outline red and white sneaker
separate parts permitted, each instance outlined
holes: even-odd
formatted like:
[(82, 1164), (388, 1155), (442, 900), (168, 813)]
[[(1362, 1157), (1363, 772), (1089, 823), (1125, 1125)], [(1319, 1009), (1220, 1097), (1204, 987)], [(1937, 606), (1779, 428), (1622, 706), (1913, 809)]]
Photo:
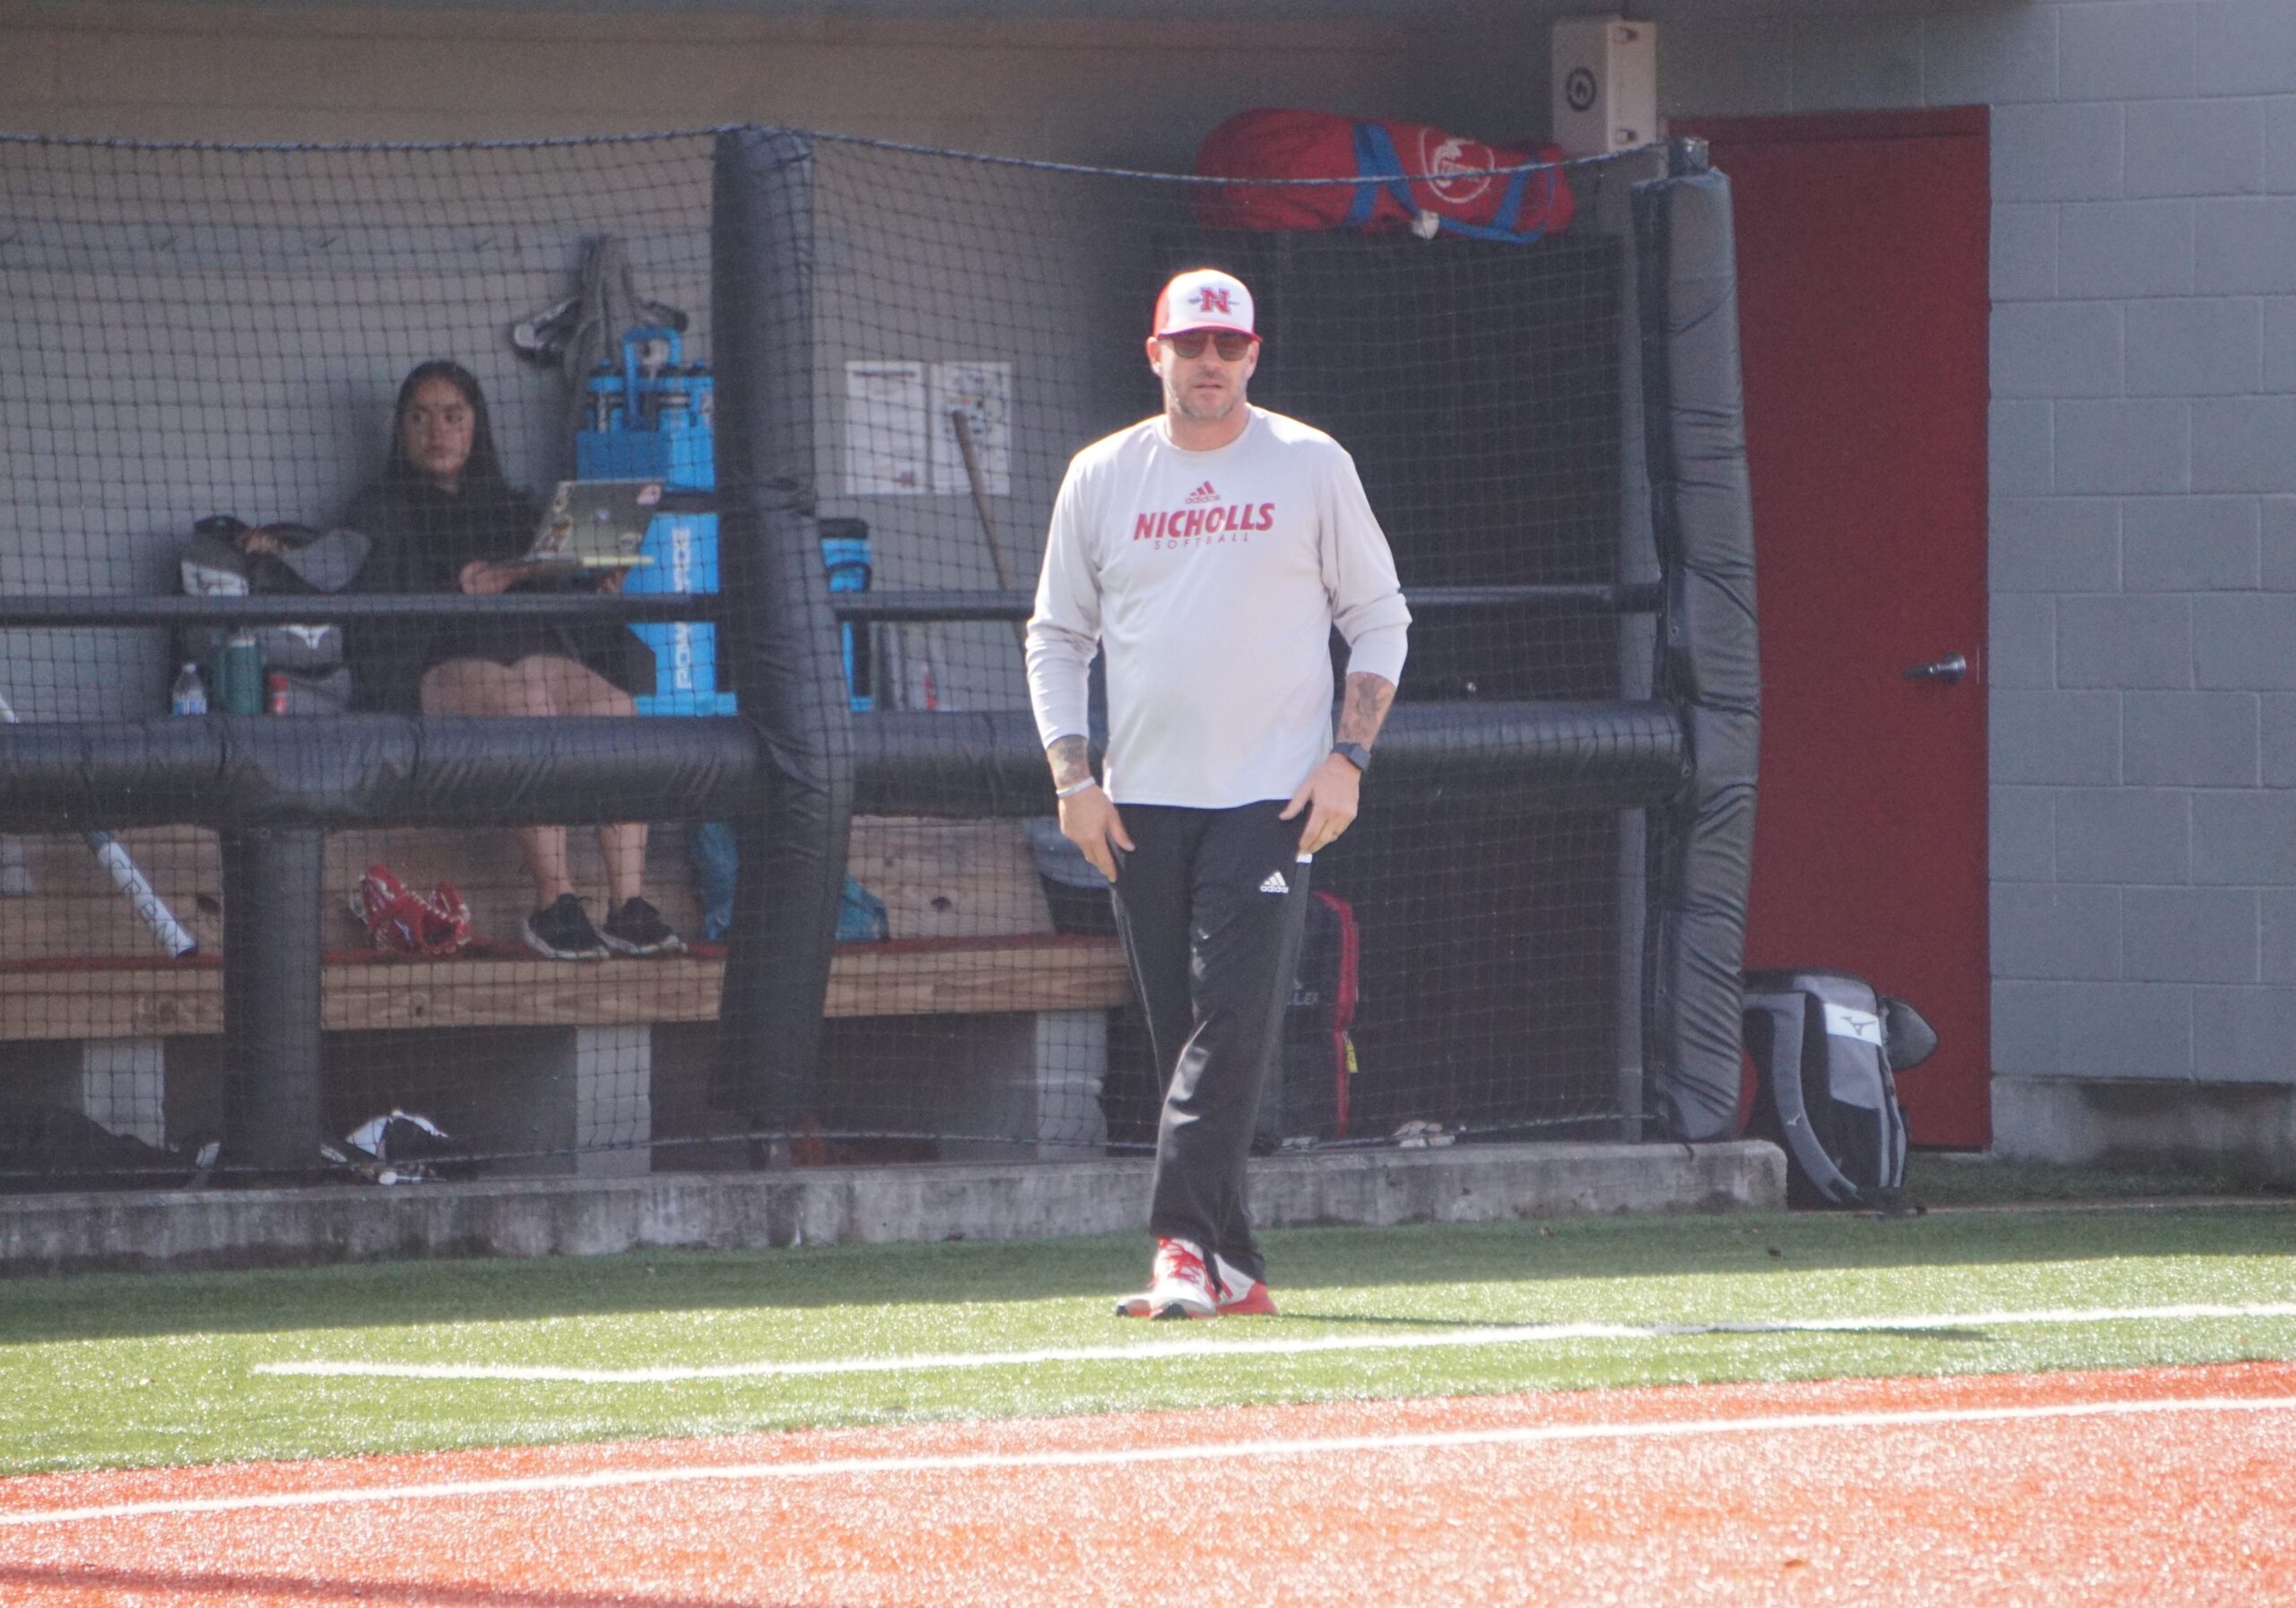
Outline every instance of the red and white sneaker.
[[(1265, 1282), (1249, 1278), (1223, 1257), (1215, 1254), (1210, 1268), (1218, 1317), (1278, 1316), (1278, 1310)], [(1155, 1310), (1152, 1290), (1124, 1298), (1117, 1304), (1116, 1316), (1126, 1317), (1147, 1317)], [(1167, 1243), (1187, 1246), (1187, 1242), (1171, 1241)]]
[(1218, 1310), (1222, 1317), (1278, 1317), (1278, 1309), (1265, 1281), (1250, 1277), (1215, 1252), (1213, 1262), (1213, 1273), (1218, 1293)]
[(1146, 1291), (1120, 1299), (1115, 1311), (1118, 1317), (1142, 1317), (1163, 1319), (1211, 1318), (1220, 1316), (1217, 1292), (1201, 1250), (1192, 1242), (1175, 1239), (1158, 1239), (1150, 1287)]

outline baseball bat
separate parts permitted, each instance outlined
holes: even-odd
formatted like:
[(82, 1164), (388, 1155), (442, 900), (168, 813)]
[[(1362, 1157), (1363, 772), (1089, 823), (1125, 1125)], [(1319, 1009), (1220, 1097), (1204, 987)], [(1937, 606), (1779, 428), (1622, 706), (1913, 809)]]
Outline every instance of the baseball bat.
[[(197, 951), (196, 939), (180, 925), (129, 853), (109, 833), (91, 830), (82, 836), (120, 892), (171, 958), (181, 958)], [(9, 700), (0, 696), (0, 718), (15, 725), (19, 718)]]
[[(1009, 591), (1014, 589), (1009, 566), (1000, 544), (991, 508), (989, 504), (967, 413), (962, 409), (953, 409), (949, 414), (967, 475), (973, 503), (980, 523), (1000, 589)], [(1017, 620), (1012, 625), (1017, 640), (1026, 648), (1026, 626)]]

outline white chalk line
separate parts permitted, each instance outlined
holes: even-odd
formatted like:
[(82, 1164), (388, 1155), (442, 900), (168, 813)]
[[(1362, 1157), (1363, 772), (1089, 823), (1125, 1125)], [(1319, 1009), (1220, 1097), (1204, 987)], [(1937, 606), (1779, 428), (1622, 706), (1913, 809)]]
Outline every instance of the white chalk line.
[(2296, 1410), (2296, 1396), (2188, 1398), (2042, 1405), (1796, 1414), (1677, 1421), (1545, 1425), (1370, 1436), (1280, 1439), (1126, 1448), (800, 1460), (755, 1464), (680, 1466), (129, 1503), (0, 1514), (0, 1528), (77, 1524), (93, 1521), (596, 1491), (714, 1482), (796, 1481), (841, 1477), (1215, 1462), (1609, 1440), (1662, 1440), (1744, 1434), (1933, 1427), (2015, 1421), (2187, 1413), (2262, 1413)]
[(1582, 1323), (1488, 1326), (1390, 1334), (1196, 1340), (989, 1352), (932, 1352), (874, 1358), (839, 1358), (619, 1369), (527, 1365), (311, 1360), (257, 1363), (252, 1371), (263, 1375), (450, 1381), (635, 1385), (1033, 1366), (1053, 1363), (1144, 1362), (1518, 1345), (1593, 1340), (1634, 1341), (1704, 1336), (1948, 1330), (1978, 1327), (2296, 1317), (2296, 1302), (1803, 1318), (1787, 1320), (1639, 1325)]

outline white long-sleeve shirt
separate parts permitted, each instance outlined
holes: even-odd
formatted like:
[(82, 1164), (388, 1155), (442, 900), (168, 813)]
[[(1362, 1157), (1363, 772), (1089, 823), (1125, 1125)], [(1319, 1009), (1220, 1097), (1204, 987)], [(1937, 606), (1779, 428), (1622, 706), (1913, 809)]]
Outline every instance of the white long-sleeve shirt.
[(1410, 619), (1389, 550), (1349, 454), (1324, 431), (1256, 406), (1236, 441), (1205, 452), (1175, 447), (1161, 415), (1101, 439), (1074, 456), (1056, 501), (1026, 648), (1031, 703), (1042, 742), (1087, 734), (1087, 671), (1096, 643), (1105, 646), (1110, 726), (1104, 783), (1116, 803), (1221, 808), (1290, 796), (1327, 754), (1332, 738), (1329, 633), (1335, 625), (1350, 646), (1348, 670), (1400, 682)]

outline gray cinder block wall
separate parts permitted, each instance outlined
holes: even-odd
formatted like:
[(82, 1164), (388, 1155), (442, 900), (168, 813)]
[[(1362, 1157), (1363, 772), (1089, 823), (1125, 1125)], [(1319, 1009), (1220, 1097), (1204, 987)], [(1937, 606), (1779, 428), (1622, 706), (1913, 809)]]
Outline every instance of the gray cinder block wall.
[(1993, 1041), (1996, 1150), (2067, 1160), (2149, 1156), (2296, 1177), (2296, 4), (2287, 0), (2001, 0), (1981, 4), (1683, 4), (1648, 12), (1662, 22), (1662, 90), (1670, 111), (1743, 114), (1981, 103), (1993, 107), (1990, 664)]

